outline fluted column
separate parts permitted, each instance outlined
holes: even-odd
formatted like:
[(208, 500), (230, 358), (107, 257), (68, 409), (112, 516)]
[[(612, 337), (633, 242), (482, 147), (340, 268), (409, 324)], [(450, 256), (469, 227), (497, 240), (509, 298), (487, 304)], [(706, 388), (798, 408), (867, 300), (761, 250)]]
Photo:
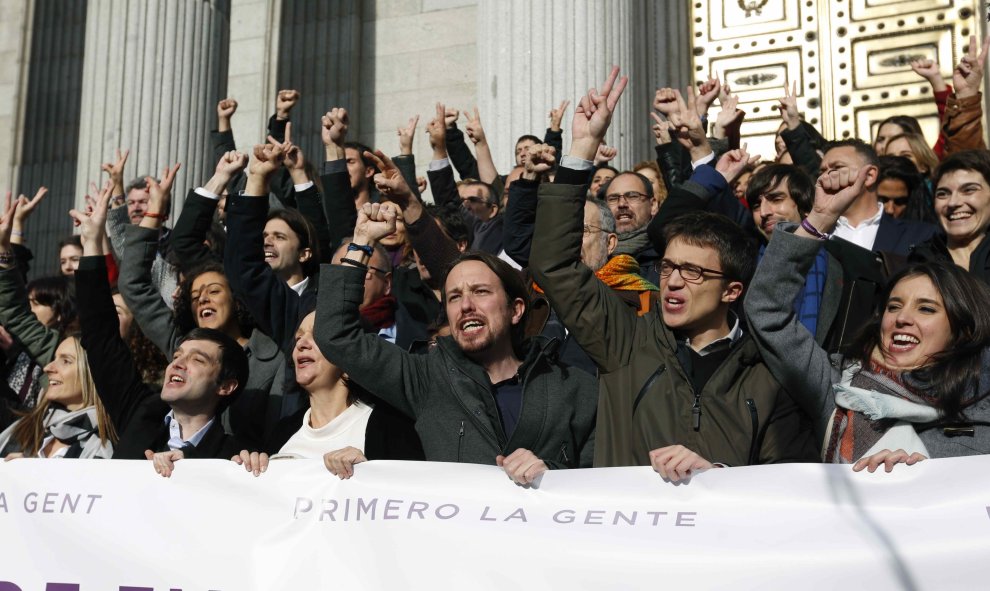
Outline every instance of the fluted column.
[(209, 131), (215, 123), (215, 106), (226, 83), (226, 57), (229, 22), (229, 0), (89, 0), (88, 8), (76, 191), (77, 196), (83, 195), (89, 181), (98, 179), (100, 162), (109, 160), (116, 147), (131, 149), (125, 182), (141, 174), (158, 174), (163, 166), (179, 161), (184, 165), (175, 182), (172, 218), (177, 217), (185, 190), (204, 182), (212, 156), (209, 144)]
[(668, 52), (666, 39), (671, 31), (683, 30), (683, 39), (689, 38), (687, 9), (678, 2), (646, 2), (639, 0), (480, 0), (478, 13), (479, 99), (489, 141), (495, 150), (496, 165), (504, 171), (512, 165), (514, 143), (517, 137), (528, 132), (541, 137), (548, 124), (548, 112), (565, 98), (573, 101), (565, 119), (565, 151), (569, 143), (568, 125), (576, 100), (605, 79), (612, 65), (619, 65), (630, 81), (605, 141), (619, 149), (618, 166), (628, 167), (640, 160), (653, 157), (648, 111), (656, 85), (684, 84), (690, 57), (690, 45), (683, 46), (673, 53)]

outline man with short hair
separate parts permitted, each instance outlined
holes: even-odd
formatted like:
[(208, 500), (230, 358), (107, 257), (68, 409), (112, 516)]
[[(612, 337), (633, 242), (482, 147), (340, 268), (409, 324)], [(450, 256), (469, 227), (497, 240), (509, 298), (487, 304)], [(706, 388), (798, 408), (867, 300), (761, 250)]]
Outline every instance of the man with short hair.
[(912, 245), (927, 241), (936, 231), (934, 225), (895, 218), (886, 213), (877, 196), (878, 182), (878, 157), (872, 147), (861, 140), (851, 139), (833, 142), (827, 145), (820, 167), (821, 173), (848, 169), (853, 176), (862, 168), (868, 167), (867, 180), (861, 193), (837, 223), (833, 235), (873, 252), (887, 252), (906, 257)]
[(106, 257), (103, 249), (104, 227), (110, 194), (109, 189), (101, 195), (93, 212), (89, 215), (73, 210), (72, 215), (79, 225), (84, 255), (76, 272), (77, 300), (80, 307), (81, 343), (86, 350), (94, 383), (119, 438), (114, 447), (114, 459), (150, 459), (154, 452), (173, 451), (182, 453), (172, 458), (187, 457), (229, 459), (243, 445), (234, 437), (227, 435), (218, 417), (240, 391), (248, 377), (248, 360), (243, 348), (231, 337), (215, 329), (195, 329), (189, 332), (177, 348), (165, 372), (163, 385), (159, 395), (149, 388), (135, 367), (131, 352), (119, 333), (117, 317), (106, 271)]
[[(526, 340), (523, 332), (529, 299), (522, 278), (507, 263), (488, 253), (467, 253), (454, 261), (443, 283), (442, 299), (452, 336), (438, 338), (437, 346), (424, 355), (413, 355), (361, 329), (359, 311), (371, 245), (394, 230), (398, 209), (393, 203), (367, 204), (360, 210), (354, 233), (354, 247), (336, 264), (321, 269), (321, 294), (317, 309), (316, 342), (327, 358), (356, 382), (415, 421), (428, 460), (500, 465), (519, 484), (530, 484), (547, 468), (589, 467), (593, 453), (596, 389), (593, 378), (582, 372), (571, 372), (557, 363), (553, 344), (538, 337)], [(383, 182), (405, 185), (397, 171)]]
[(815, 459), (815, 447), (798, 408), (761, 361), (756, 345), (730, 308), (740, 298), (755, 268), (755, 244), (734, 222), (717, 214), (693, 213), (676, 218), (664, 228), (666, 249), (659, 265), (661, 306), (642, 317), (622, 302), (580, 260), (582, 225), (579, 221), (587, 173), (627, 80), (619, 78), (615, 67), (603, 89), (584, 98), (573, 119), (571, 153), (562, 161), (554, 184), (541, 186), (530, 268), (565, 325), (599, 367), (601, 388), (595, 466), (652, 465), (660, 475), (675, 482), (716, 464), (737, 465)]
[(603, 184), (600, 192), (615, 218), (618, 235), (618, 244), (615, 254), (630, 254), (640, 263), (640, 274), (655, 283), (659, 281), (654, 267), (660, 258), (647, 233), (647, 227), (658, 211), (659, 206), (653, 194), (652, 183), (640, 174), (628, 171), (620, 174)]

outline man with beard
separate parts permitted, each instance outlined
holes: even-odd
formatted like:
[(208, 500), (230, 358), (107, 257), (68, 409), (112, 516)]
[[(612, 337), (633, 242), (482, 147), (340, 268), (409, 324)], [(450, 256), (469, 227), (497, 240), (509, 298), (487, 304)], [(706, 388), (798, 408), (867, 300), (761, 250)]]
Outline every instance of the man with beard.
[[(351, 249), (338, 265), (323, 266), (317, 312), (316, 342), (327, 358), (357, 383), (414, 420), (428, 460), (500, 465), (517, 484), (530, 484), (547, 469), (589, 467), (592, 461), (597, 388), (594, 378), (582, 372), (570, 371), (555, 360), (555, 343), (538, 337), (526, 340), (523, 333), (528, 304), (527, 290), (520, 276), (503, 261), (488, 253), (468, 252), (454, 261), (443, 283), (442, 299), (452, 335), (438, 338), (437, 346), (424, 355), (413, 355), (361, 329), (359, 313), (371, 250), (376, 241), (394, 231), (398, 209), (393, 203), (366, 204), (359, 212)], [(386, 195), (405, 181), (387, 165), (382, 174), (395, 175), (375, 180)]]

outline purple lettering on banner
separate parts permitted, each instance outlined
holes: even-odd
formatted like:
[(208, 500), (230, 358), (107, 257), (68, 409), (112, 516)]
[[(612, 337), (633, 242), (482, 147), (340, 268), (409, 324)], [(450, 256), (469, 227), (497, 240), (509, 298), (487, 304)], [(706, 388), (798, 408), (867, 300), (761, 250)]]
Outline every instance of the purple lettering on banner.
[(630, 517), (625, 516), (622, 512), (617, 510), (614, 515), (613, 525), (618, 525), (620, 519), (627, 522), (630, 525), (634, 525), (636, 521), (638, 512), (637, 511), (633, 511)]
[[(63, 500), (61, 511), (61, 513), (66, 513), (66, 507), (70, 508), (68, 512), (74, 514), (82, 495), (76, 495), (66, 494)], [(73, 498), (75, 499), (73, 502)]]
[(647, 515), (650, 515), (654, 517), (653, 524), (655, 526), (657, 526), (659, 522), (660, 517), (668, 514), (666, 513), (668, 512), (647, 512)]
[(89, 514), (92, 510), (96, 500), (102, 498), (102, 495), (91, 494), (87, 495), (90, 500), (90, 503), (87, 509), (86, 513)]
[(561, 510), (554, 514), (553, 520), (558, 523), (564, 523), (566, 524), (573, 523), (575, 519), (575, 510)]
[(80, 584), (58, 583), (47, 583), (46, 586), (45, 591), (80, 591)]
[(6, 497), (4, 492), (0, 492), (0, 509), (2, 509), (5, 513), (9, 512), (8, 510)]
[(59, 493), (50, 492), (45, 494), (45, 500), (44, 498), (42, 513), (54, 513), (55, 500)]
[(990, 506), (987, 506), (986, 508), (988, 515), (989, 518), (990, 516)]
[[(460, 510), (458, 506), (451, 504), (445, 504), (437, 507), (435, 511), (436, 517), (442, 520), (450, 519), (454, 517), (458, 514)], [(444, 515), (441, 511), (445, 508), (449, 508), (453, 511), (448, 515)]]
[(385, 504), (384, 519), (389, 520), (395, 520), (399, 519), (398, 511), (399, 511), (402, 501), (398, 499), (388, 499)]
[(27, 513), (34, 513), (37, 508), (37, 498), (38, 494), (35, 492), (29, 492), (24, 499), (24, 508)]
[(310, 499), (301, 497), (297, 497), (296, 500), (293, 517), (298, 520), (299, 512), (304, 512), (302, 513), (308, 512), (312, 509), (313, 505), (312, 501)]
[(0, 591), (22, 591), (20, 587), (11, 582), (7, 581), (0, 581)]
[(429, 503), (414, 501), (410, 503), (407, 518), (411, 520), (413, 513), (417, 513), (421, 519), (425, 519), (424, 511), (429, 508)]
[(480, 518), (481, 521), (495, 521), (497, 520), (493, 517), (488, 517), (489, 509), (490, 511), (490, 506), (486, 506), (484, 509), (482, 514)]
[(586, 513), (586, 517), (584, 523), (588, 525), (601, 525), (603, 524), (602, 520), (606, 511), (598, 510), (594, 511), (590, 510)]
[(695, 527), (694, 519), (697, 514), (696, 512), (678, 512), (675, 524), (675, 526), (691, 527)]
[(154, 588), (150, 587), (140, 587), (124, 586), (120, 586), (118, 591), (154, 591)]
[(528, 522), (528, 520), (522, 507), (520, 507), (511, 514), (503, 520), (506, 522), (513, 519), (519, 519), (524, 522)]
[(358, 498), (357, 503), (357, 520), (360, 521), (363, 512), (366, 516), (370, 515), (370, 520), (375, 520), (375, 514), (377, 506), (377, 498), (373, 498), (369, 503), (365, 504), (363, 498)]

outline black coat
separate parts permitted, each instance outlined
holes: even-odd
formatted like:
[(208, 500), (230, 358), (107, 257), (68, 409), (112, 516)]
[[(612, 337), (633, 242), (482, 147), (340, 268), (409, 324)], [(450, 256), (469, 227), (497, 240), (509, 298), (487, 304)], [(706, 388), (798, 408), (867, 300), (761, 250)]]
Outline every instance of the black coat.
[[(156, 452), (168, 450), (169, 430), (164, 420), (171, 408), (161, 400), (160, 395), (147, 386), (136, 369), (131, 352), (119, 334), (119, 324), (107, 277), (106, 262), (104, 256), (87, 256), (82, 258), (75, 276), (80, 323), (82, 330), (81, 342), (88, 355), (90, 370), (99, 395), (119, 437), (114, 449), (114, 459), (145, 459), (144, 451), (149, 449)], [(240, 451), (242, 444), (235, 438), (224, 433), (221, 421), (215, 420), (198, 445), (185, 453), (185, 458), (205, 458), (228, 459)]]

